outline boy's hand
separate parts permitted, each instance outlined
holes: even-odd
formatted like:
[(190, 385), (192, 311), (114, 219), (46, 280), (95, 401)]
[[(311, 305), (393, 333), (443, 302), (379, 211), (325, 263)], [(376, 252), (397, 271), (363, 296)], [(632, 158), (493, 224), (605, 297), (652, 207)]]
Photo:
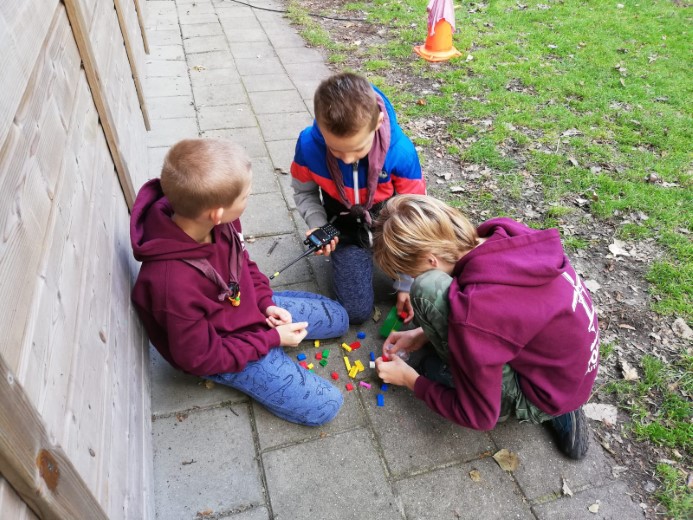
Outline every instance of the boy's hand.
[(397, 294), (396, 306), (398, 314), (402, 312), (406, 312), (407, 316), (404, 320), (404, 324), (410, 323), (414, 317), (414, 313), (413, 308), (411, 304), (410, 294), (409, 292), (399, 291)]
[[(339, 243), (339, 238), (335, 237), (327, 244), (315, 252), (316, 255), (323, 255), (327, 257), (332, 252), (336, 249), (336, 245)], [(306, 231), (305, 236), (307, 237), (317, 229), (320, 228), (313, 228)]]
[(280, 346), (289, 347), (296, 347), (304, 339), (308, 332), (306, 328), (308, 324), (307, 322), (299, 322), (295, 323), (285, 324), (276, 327), (276, 329), (279, 333), (280, 337)]
[(272, 329), (280, 325), (292, 323), (292, 317), (290, 313), (285, 309), (281, 308), (277, 306), (268, 306), (265, 312), (266, 317), (266, 322)]
[[(382, 348), (382, 352), (390, 358), (398, 357), (395, 353), (402, 351), (410, 353), (420, 349), (424, 346), (427, 340), (422, 328), (419, 328), (407, 331), (392, 331), (385, 341)], [(386, 345), (390, 345), (390, 349), (386, 351)]]
[(383, 361), (382, 357), (377, 358), (375, 362), (378, 375), (385, 383), (408, 387), (412, 391), (419, 376), (418, 372), (397, 356), (395, 356), (389, 361)]

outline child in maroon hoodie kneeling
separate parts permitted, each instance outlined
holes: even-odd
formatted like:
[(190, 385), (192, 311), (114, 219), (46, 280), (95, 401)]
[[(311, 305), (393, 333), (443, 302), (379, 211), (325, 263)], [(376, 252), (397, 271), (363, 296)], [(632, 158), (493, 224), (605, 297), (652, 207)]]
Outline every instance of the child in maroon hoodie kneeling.
[[(376, 221), (374, 239), (374, 260), (387, 275), (394, 276), (399, 272), (415, 277), (411, 292), (414, 319), (419, 328), (390, 334), (382, 348), (388, 362), (379, 357), (375, 364), (379, 375), (385, 382), (408, 387), (433, 410), (457, 424), (477, 430), (489, 430), (513, 413), (521, 420), (536, 423), (549, 422), (556, 434), (559, 449), (570, 458), (582, 459), (588, 450), (589, 428), (581, 407), (589, 398), (597, 372), (599, 357), (599, 333), (596, 313), (587, 290), (565, 255), (557, 229), (535, 230), (508, 218), (491, 219), (475, 229), (460, 212), (431, 197), (401, 194), (389, 200)], [(418, 350), (430, 343), (436, 353), (420, 362), (421, 375), (396, 354)]]
[(291, 422), (314, 426), (326, 423), (336, 415), (343, 401), (340, 391), (327, 381), (304, 369), (286, 355), (281, 347), (296, 347), (303, 338), (315, 339), (342, 336), (348, 328), (348, 317), (343, 307), (336, 302), (315, 294), (299, 292), (272, 293), (268, 280), (250, 259), (244, 243), (239, 219), (246, 206), (251, 187), (251, 163), (242, 148), (226, 140), (192, 139), (179, 142), (170, 149), (164, 161), (161, 177), (145, 184), (138, 194), (131, 216), (131, 239), (135, 258), (143, 263), (132, 293), (132, 300), (153, 345), (173, 367), (235, 388), (254, 398), (276, 415)]

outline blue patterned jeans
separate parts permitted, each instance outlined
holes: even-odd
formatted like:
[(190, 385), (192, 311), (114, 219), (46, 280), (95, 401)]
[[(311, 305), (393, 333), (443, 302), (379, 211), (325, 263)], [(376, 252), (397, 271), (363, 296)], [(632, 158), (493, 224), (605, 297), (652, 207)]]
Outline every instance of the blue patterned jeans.
[[(237, 389), (259, 402), (275, 415), (288, 421), (308, 426), (319, 426), (328, 422), (334, 418), (342, 405), (343, 399), (341, 391), (327, 381), (301, 367), (285, 353), (282, 347), (271, 348), (266, 356), (257, 361), (249, 363), (243, 371), (236, 373), (225, 373), (207, 377), (212, 381)], [(336, 302), (320, 295), (301, 292), (286, 291), (274, 293), (273, 299), (276, 305), (285, 309), (291, 313), (294, 322), (305, 321), (309, 322), (309, 333), (306, 339), (321, 339), (342, 336), (348, 329), (348, 320), (345, 309)]]

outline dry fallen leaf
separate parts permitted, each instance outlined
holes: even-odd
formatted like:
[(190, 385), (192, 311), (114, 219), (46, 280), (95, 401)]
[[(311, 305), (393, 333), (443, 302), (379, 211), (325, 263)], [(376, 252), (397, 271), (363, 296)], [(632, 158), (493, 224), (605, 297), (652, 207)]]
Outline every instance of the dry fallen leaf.
[(377, 307), (375, 307), (372, 319), (373, 319), (374, 322), (378, 322), (380, 320), (381, 316), (381, 312), (379, 308)]
[(494, 459), (503, 470), (511, 472), (515, 471), (519, 465), (519, 460), (518, 455), (506, 449), (501, 449), (500, 451), (496, 452), (493, 456)]
[(585, 414), (589, 419), (601, 421), (608, 426), (613, 426), (617, 421), (617, 408), (613, 405), (607, 404), (589, 403), (582, 406)]
[(613, 243), (608, 246), (609, 250), (615, 257), (619, 255), (624, 256), (631, 256), (625, 249), (625, 242), (615, 239)]
[(481, 475), (479, 471), (475, 469), (474, 469), (469, 472), (469, 474), (470, 478), (475, 482), (479, 482), (482, 480)]
[(562, 495), (573, 496), (573, 493), (568, 486), (567, 482), (564, 478), (563, 480), (562, 492), (564, 494)]
[(599, 502), (596, 502), (588, 507), (588, 509), (590, 512), (595, 514), (598, 513), (599, 509)]
[(636, 369), (630, 365), (627, 361), (621, 359), (621, 366), (624, 380), (629, 381), (634, 381), (639, 379), (638, 373)]
[(210, 516), (215, 512), (211, 509), (206, 509), (202, 511), (198, 511), (196, 515), (198, 517), (206, 517)]
[(425, 99), (421, 98), (416, 101), (417, 106), (418, 105), (423, 106), (427, 105), (427, 101)]
[(210, 390), (214, 387), (215, 383), (213, 381), (209, 380), (205, 380), (204, 385), (208, 390)]

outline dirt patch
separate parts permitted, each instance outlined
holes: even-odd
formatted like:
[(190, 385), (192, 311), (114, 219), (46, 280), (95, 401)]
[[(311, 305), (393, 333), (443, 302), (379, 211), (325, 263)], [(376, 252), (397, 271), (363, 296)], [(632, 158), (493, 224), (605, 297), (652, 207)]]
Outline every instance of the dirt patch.
[[(602, 344), (613, 344), (613, 352), (602, 360), (591, 403), (615, 404), (614, 397), (602, 391), (607, 382), (624, 379), (623, 366), (635, 367), (637, 377), (641, 377), (640, 360), (647, 353), (669, 363), (692, 346), (673, 331), (674, 317), (661, 317), (650, 310), (651, 297), (645, 275), (652, 261), (663, 256), (663, 252), (653, 239), (623, 244), (617, 238), (620, 226), (636, 223), (644, 217), (636, 214), (615, 214), (607, 220), (597, 219), (590, 213), (591, 194), (574, 193), (565, 197), (560, 204), (573, 210), (555, 219), (564, 237), (577, 237), (588, 243), (586, 247), (568, 252), (575, 267), (588, 284), (598, 311)], [(440, 117), (407, 120), (402, 124), (405, 134), (431, 144), (417, 147), (423, 162), (430, 194), (447, 201), (456, 200), (471, 220), (478, 223), (501, 213), (523, 221), (541, 221), (553, 208), (545, 199), (540, 182), (524, 169), (523, 151), (511, 139), (504, 143), (499, 151), (519, 165), (513, 176), (512, 197), (504, 183), (505, 175), (486, 166), (462, 162), (446, 151), (449, 143), (464, 149), (468, 143), (451, 137), (446, 129), (450, 121)], [(627, 481), (636, 501), (641, 504), (648, 519), (662, 518), (663, 508), (653, 497), (660, 485), (654, 475), (656, 463), (663, 462), (687, 469), (691, 466), (690, 454), (658, 447), (649, 442), (635, 440), (628, 428), (630, 417), (620, 410), (617, 423), (612, 425), (591, 421), (597, 439), (611, 456), (614, 476)], [(387, 28), (351, 21), (314, 18), (331, 36), (334, 41), (351, 44), (361, 48), (383, 43), (397, 35)], [(442, 86), (414, 76), (405, 68), (393, 67), (376, 73), (389, 83), (424, 99)], [(340, 10), (344, 3), (336, 0), (299, 0), (299, 4), (309, 11), (340, 18), (365, 18), (364, 13), (354, 11), (347, 14)], [(348, 68), (368, 74), (364, 68), (365, 52), (345, 52), (345, 61), (332, 69), (336, 72)], [(533, 94), (521, 81), (512, 81), (505, 88)], [(478, 194), (493, 194), (492, 211), (488, 203), (478, 202)], [(492, 125), (494, 121), (467, 121), (481, 128)], [(612, 166), (605, 164), (591, 167), (608, 170)], [(425, 20), (422, 16), (422, 40), (425, 33)], [(530, 138), (541, 137), (526, 130)]]

